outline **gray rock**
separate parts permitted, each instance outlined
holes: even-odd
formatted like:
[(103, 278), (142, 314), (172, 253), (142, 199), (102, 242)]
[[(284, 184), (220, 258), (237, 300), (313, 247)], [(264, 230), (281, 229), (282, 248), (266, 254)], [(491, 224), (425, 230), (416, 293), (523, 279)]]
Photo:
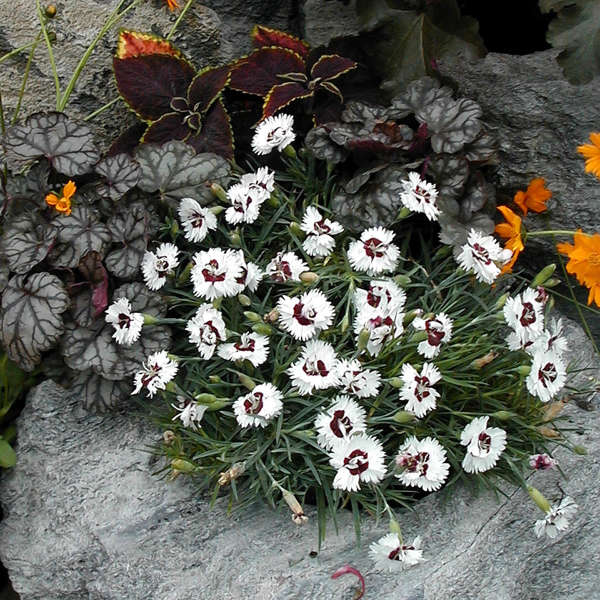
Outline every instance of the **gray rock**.
[[(204, 5), (194, 2), (171, 41), (181, 48), (197, 67), (225, 63), (250, 49), (249, 31), (256, 22), (285, 29), (294, 23), (296, 13), (292, 0), (279, 1), (234, 3), (215, 1)], [(116, 46), (118, 27), (166, 36), (176, 19), (178, 14), (169, 12), (163, 0), (153, 0), (143, 3), (125, 17), (104, 39), (96, 48), (80, 78), (66, 110), (74, 117), (84, 117), (118, 96), (112, 73), (112, 59)], [(80, 58), (119, 0), (78, 0), (74, 2), (57, 2), (58, 13), (47, 27), (57, 35), (53, 48), (61, 89), (64, 90)], [(0, 2), (0, 55), (31, 42), (40, 30), (34, 0), (15, 0), (10, 2)], [(37, 48), (25, 93), (21, 116), (40, 110), (54, 110), (56, 105), (54, 85), (46, 48), (43, 42)], [(27, 58), (27, 52), (2, 63), (2, 102), (9, 119), (16, 105)], [(105, 142), (124, 130), (127, 125), (135, 123), (136, 119), (121, 101), (91, 121)]]
[[(575, 87), (566, 81), (556, 61), (556, 50), (549, 50), (524, 56), (489, 53), (484, 59), (474, 62), (440, 62), (440, 73), (455, 82), (462, 94), (477, 101), (483, 108), (485, 121), (493, 130), (500, 143), (499, 160), (493, 180), (500, 192), (499, 201), (507, 203), (518, 189), (525, 189), (532, 178), (542, 176), (553, 193), (547, 213), (526, 218), (525, 226), (531, 229), (574, 230), (580, 228), (589, 233), (600, 231), (600, 180), (593, 175), (584, 173), (584, 159), (576, 150), (577, 146), (589, 142), (589, 133), (600, 128), (600, 113), (597, 100), (600, 94), (600, 77), (585, 85)], [(551, 262), (558, 262), (550, 238), (534, 242), (531, 237), (524, 259), (535, 269)], [(590, 313), (586, 313), (596, 337), (600, 338), (600, 319)], [(575, 284), (578, 300), (585, 304), (588, 292)], [(560, 308), (572, 317), (576, 314), (572, 304), (564, 303)], [(573, 241), (564, 235), (556, 241)], [(568, 296), (569, 291), (563, 288), (562, 293)]]
[(336, 0), (305, 0), (302, 11), (304, 22), (304, 37), (312, 47), (316, 47), (321, 45), (326, 46), (332, 39), (337, 37), (358, 35), (360, 27), (355, 9), (355, 1), (349, 2), (346, 6)]
[[(530, 479), (552, 501), (561, 495), (559, 485), (581, 506), (570, 530), (553, 541), (534, 537), (532, 522), (542, 515), (522, 490), (506, 489), (507, 499), (484, 495), (476, 499), (462, 488), (445, 500), (441, 494), (431, 495), (416, 505), (416, 510), (400, 515), (405, 538), (422, 535), (428, 561), (398, 576), (375, 572), (366, 551), (369, 544), (385, 533), (387, 524), (365, 518), (362, 549), (355, 547), (351, 514), (340, 514), (338, 534), (332, 528), (318, 556), (310, 557), (318, 549), (314, 510), (308, 525), (298, 529), (288, 515), (257, 507), (228, 516), (226, 503), (219, 500), (213, 510), (185, 478), (167, 484), (153, 475), (160, 467), (145, 450), (159, 435), (139, 414), (96, 416), (83, 413), (78, 400), (48, 381), (34, 390), (19, 421), (18, 465), (0, 484), (0, 497), (6, 518), (0, 523), (0, 557), (23, 600), (240, 600), (248, 598), (283, 600), (353, 598), (355, 577), (329, 578), (336, 569), (348, 563), (358, 568), (366, 578), (368, 599), (436, 600), (492, 598), (496, 600), (586, 600), (597, 597), (600, 574), (594, 567), (600, 558), (600, 500), (597, 482), (600, 478), (600, 411), (585, 412), (571, 404), (563, 412), (574, 428), (573, 440), (589, 449), (589, 456), (575, 456), (559, 449), (556, 453), (568, 478), (565, 482), (556, 471), (536, 473)], [(598, 362), (580, 330), (570, 324), (571, 352), (595, 368), (589, 374), (598, 376)]]

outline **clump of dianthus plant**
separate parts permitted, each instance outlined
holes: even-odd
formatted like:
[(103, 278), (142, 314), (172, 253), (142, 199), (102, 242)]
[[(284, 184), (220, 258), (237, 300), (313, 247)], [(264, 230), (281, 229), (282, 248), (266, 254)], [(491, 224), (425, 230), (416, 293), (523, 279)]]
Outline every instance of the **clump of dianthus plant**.
[[(291, 117), (273, 117), (261, 125), (253, 144), (261, 161), (278, 157), (279, 171), (263, 165), (238, 174), (227, 189), (213, 186), (214, 202), (205, 205), (193, 198), (181, 198), (178, 212), (163, 230), (169, 239), (158, 240), (143, 261), (143, 275), (149, 288), (163, 292), (171, 307), (168, 322), (177, 330), (172, 347), (149, 356), (135, 378), (135, 391), (147, 396), (164, 396), (156, 414), (165, 429), (163, 449), (172, 473), (189, 473), (216, 495), (227, 492), (239, 507), (261, 498), (274, 505), (282, 499), (291, 507), (295, 523), (316, 512), (323, 536), (327, 517), (348, 506), (359, 523), (361, 511), (392, 516), (393, 531), (371, 548), (374, 559), (395, 569), (422, 561), (421, 540), (403, 542), (395, 516), (398, 508), (423, 495), (462, 481), (491, 489), (502, 479), (522, 485), (534, 453), (547, 458), (547, 437), (559, 434), (546, 409), (566, 385), (566, 369), (560, 321), (548, 321), (550, 305), (539, 276), (535, 286), (510, 295), (501, 268), (512, 256), (492, 237), (474, 229), (460, 252), (435, 243), (409, 217), (416, 211), (435, 222), (437, 189), (414, 173), (400, 186), (404, 208), (393, 228), (374, 227), (349, 235), (327, 207), (335, 181), (312, 182), (322, 192), (307, 196), (304, 185), (314, 166), (314, 157), (292, 149)], [(121, 311), (120, 327), (141, 321)]]

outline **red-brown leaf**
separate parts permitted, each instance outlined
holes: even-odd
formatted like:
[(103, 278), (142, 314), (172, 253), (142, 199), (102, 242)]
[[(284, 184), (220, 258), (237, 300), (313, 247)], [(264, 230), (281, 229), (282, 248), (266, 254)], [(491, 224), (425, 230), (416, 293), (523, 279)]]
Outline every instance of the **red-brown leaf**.
[(169, 55), (182, 58), (182, 53), (168, 41), (160, 37), (151, 34), (127, 30), (120, 30), (117, 46), (116, 57), (120, 59), (155, 54)]
[(191, 136), (185, 141), (195, 149), (197, 153), (211, 152), (229, 159), (233, 159), (233, 138), (229, 116), (224, 107), (222, 100), (219, 98), (212, 104), (207, 113), (201, 130), (199, 134)]
[(262, 120), (272, 115), (295, 100), (312, 96), (312, 91), (307, 90), (305, 86), (295, 82), (287, 82), (275, 86), (268, 92), (263, 105), (263, 113), (261, 119)]
[(347, 58), (336, 55), (322, 55), (319, 59), (313, 66), (311, 69), (311, 78), (313, 79), (320, 78), (326, 80), (331, 80), (357, 67), (357, 63)]
[(303, 58), (307, 58), (309, 49), (306, 42), (285, 32), (265, 27), (260, 25), (256, 25), (251, 32), (252, 43), (254, 48), (260, 48), (268, 46), (273, 46), (287, 48), (294, 51)]
[(120, 94), (129, 106), (144, 120), (154, 121), (171, 110), (170, 103), (172, 98), (178, 96), (184, 96), (195, 74), (194, 69), (184, 60), (171, 56), (156, 54), (122, 59), (114, 58), (113, 63), (115, 78)]
[(283, 48), (265, 47), (254, 51), (247, 57), (241, 60), (239, 64), (232, 72), (229, 87), (235, 90), (264, 97), (270, 89), (281, 82), (279, 75), (295, 72), (305, 72), (306, 66), (301, 56), (291, 50)]
[(226, 85), (229, 77), (231, 66), (222, 66), (224, 67), (209, 68), (202, 71), (195, 77), (190, 86), (188, 92), (188, 103), (191, 109), (197, 112), (203, 113), (208, 109)]
[(191, 130), (183, 120), (184, 115), (180, 113), (169, 113), (164, 115), (159, 119), (151, 124), (146, 131), (142, 139), (142, 143), (151, 143), (162, 144), (171, 140), (184, 140), (190, 135)]

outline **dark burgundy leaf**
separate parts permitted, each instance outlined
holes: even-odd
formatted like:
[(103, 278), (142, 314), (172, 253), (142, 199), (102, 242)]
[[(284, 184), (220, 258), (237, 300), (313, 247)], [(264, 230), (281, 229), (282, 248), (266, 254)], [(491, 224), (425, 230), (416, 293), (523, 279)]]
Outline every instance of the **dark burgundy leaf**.
[(129, 155), (132, 155), (135, 149), (139, 144), (142, 136), (147, 127), (146, 123), (138, 122), (127, 128), (112, 144), (106, 154), (108, 156), (113, 156), (125, 153)]
[(211, 107), (206, 115), (202, 128), (199, 134), (189, 137), (186, 141), (195, 149), (197, 153), (209, 152), (217, 154), (225, 158), (229, 159), (233, 158), (233, 138), (229, 116), (225, 109), (221, 99), (218, 99)]
[(336, 55), (322, 55), (319, 59), (312, 67), (310, 72), (312, 80), (319, 78), (327, 80), (331, 80), (357, 67), (357, 63), (347, 58)]
[(283, 108), (295, 100), (312, 96), (312, 92), (306, 89), (306, 87), (296, 82), (287, 82), (275, 86), (270, 90), (265, 98), (261, 120), (273, 115), (279, 110)]
[(185, 95), (190, 84), (195, 75), (194, 69), (184, 60), (173, 56), (155, 54), (123, 59), (113, 58), (114, 74), (120, 94), (129, 106), (144, 120), (154, 120), (171, 111), (170, 103), (173, 97)]
[(339, 100), (339, 101), (343, 103), (344, 99), (342, 94), (340, 90), (336, 85), (329, 81), (324, 81), (319, 84), (319, 88), (335, 95)]
[(229, 87), (235, 90), (261, 96), (265, 96), (271, 88), (282, 81), (277, 75), (292, 73), (305, 72), (306, 68), (301, 56), (290, 50), (283, 48), (262, 48), (252, 52), (249, 56), (241, 60), (239, 64), (232, 72)]
[(184, 121), (185, 114), (179, 113), (169, 113), (164, 115), (159, 119), (151, 124), (147, 129), (142, 139), (142, 143), (152, 143), (161, 144), (171, 140), (184, 140), (190, 135), (191, 131)]
[(327, 123), (335, 122), (340, 120), (343, 106), (337, 97), (331, 94), (317, 91), (317, 100), (314, 107), (314, 121), (316, 126), (317, 126)]
[(191, 110), (201, 113), (206, 112), (212, 103), (223, 89), (226, 85), (230, 74), (231, 66), (222, 66), (224, 67), (210, 68), (202, 71), (195, 77), (190, 86), (188, 92), (188, 104)]
[(305, 59), (308, 55), (308, 44), (305, 42), (287, 33), (259, 25), (256, 25), (251, 32), (252, 43), (254, 48), (261, 48), (267, 46), (274, 46), (286, 48), (294, 51)]
[(181, 52), (168, 41), (160, 37), (151, 34), (127, 30), (120, 30), (117, 46), (116, 57), (119, 59), (129, 58), (146, 55), (157, 54), (169, 55), (177, 57), (182, 57)]

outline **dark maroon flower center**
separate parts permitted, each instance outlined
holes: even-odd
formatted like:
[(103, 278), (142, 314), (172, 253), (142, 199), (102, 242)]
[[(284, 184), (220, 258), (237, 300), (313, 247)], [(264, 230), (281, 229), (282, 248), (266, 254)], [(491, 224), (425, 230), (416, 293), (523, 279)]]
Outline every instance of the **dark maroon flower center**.
[(429, 379), (425, 376), (416, 376), (415, 381), (416, 385), (414, 391), (415, 396), (420, 403), (425, 397), (426, 399), (430, 394), (430, 383)]
[(435, 319), (431, 319), (426, 321), (425, 325), (425, 329), (428, 337), (428, 343), (432, 346), (439, 346), (446, 335), (444, 329), (443, 325), (440, 320)]
[(388, 554), (388, 558), (391, 560), (395, 560), (400, 561), (401, 559), (401, 555), (405, 553), (408, 550), (415, 550), (414, 546), (409, 546), (403, 545), (398, 547), (393, 550)]
[(129, 329), (130, 326), (132, 321), (131, 316), (125, 313), (120, 313), (118, 316), (118, 322), (117, 324), (119, 328), (124, 329)]
[(333, 417), (330, 422), (330, 428), (334, 435), (339, 438), (343, 438), (352, 431), (353, 427), (349, 417), (346, 415), (344, 410), (336, 410), (333, 415)]
[(474, 252), (474, 258), (481, 262), (486, 266), (491, 265), (492, 261), (487, 250), (476, 242), (473, 246)]
[(286, 281), (292, 278), (292, 273), (290, 265), (287, 261), (282, 261), (277, 263), (276, 264), (276, 269), (272, 276), (273, 280), (281, 283)]
[(300, 325), (305, 326), (313, 325), (317, 313), (314, 308), (307, 308), (302, 302), (298, 302), (294, 307), (293, 316), (297, 321)]
[(387, 250), (387, 244), (376, 238), (370, 238), (364, 242), (363, 245), (365, 252), (371, 259), (384, 257)]
[(538, 371), (538, 378), (540, 382), (545, 388), (556, 380), (558, 376), (558, 373), (555, 364), (548, 362)]
[(418, 473), (422, 476), (426, 476), (428, 470), (429, 464), (428, 464), (430, 457), (429, 453), (425, 452), (421, 452), (416, 454), (402, 456), (398, 462), (399, 466), (402, 467), (412, 473)]
[(204, 224), (204, 216), (199, 213), (194, 213), (191, 217), (189, 222), (193, 228), (202, 228)]
[(487, 453), (490, 451), (492, 441), (490, 436), (485, 432), (481, 432), (478, 437), (478, 444), (480, 451)]
[(311, 359), (305, 362), (302, 368), (305, 373), (310, 376), (318, 376), (325, 377), (330, 373), (323, 361), (318, 359), (317, 360)]
[(330, 233), (331, 229), (326, 223), (324, 218), (321, 221), (315, 222), (313, 227), (316, 234), (326, 234)]
[(263, 407), (263, 394), (260, 392), (256, 392), (252, 394), (251, 398), (244, 401), (244, 408), (246, 413), (249, 414), (256, 415), (260, 413)]
[(204, 341), (212, 345), (217, 340), (221, 339), (218, 329), (213, 324), (212, 319), (204, 323), (201, 330), (201, 336)]
[(213, 259), (208, 262), (206, 267), (201, 271), (206, 281), (213, 283), (216, 282), (220, 282), (224, 281), (226, 277), (226, 273), (224, 272), (221, 273), (218, 261)]
[(423, 202), (427, 204), (429, 204), (432, 202), (430, 193), (419, 185), (418, 184), (415, 188), (414, 192), (417, 197)]
[(276, 144), (282, 141), (285, 136), (286, 131), (283, 127), (279, 126), (274, 128), (268, 132), (266, 138), (267, 142), (271, 143), (271, 144), (275, 143)]
[(533, 306), (530, 302), (523, 303), (523, 308), (520, 319), (519, 318), (520, 322), (523, 327), (527, 327), (532, 324), (536, 322), (537, 319), (535, 310)]
[(147, 371), (141, 378), (141, 382), (144, 387), (147, 387), (152, 381), (155, 378), (159, 375), (161, 368), (157, 363), (153, 365), (148, 365)]
[(255, 348), (255, 340), (251, 339), (245, 344), (241, 342), (242, 341), (234, 343), (234, 348), (239, 351), (242, 352), (254, 352)]
[(164, 257), (157, 257), (155, 263), (155, 268), (159, 276), (166, 276), (168, 273), (170, 264), (168, 259)]
[(358, 449), (354, 449), (348, 456), (344, 458), (344, 465), (352, 475), (359, 475), (365, 471), (369, 468), (368, 453), (364, 452), (365, 451)]
[(241, 285), (245, 285), (248, 272), (247, 268), (243, 267), (242, 268), (242, 273), (239, 277), (235, 278), (236, 282)]

